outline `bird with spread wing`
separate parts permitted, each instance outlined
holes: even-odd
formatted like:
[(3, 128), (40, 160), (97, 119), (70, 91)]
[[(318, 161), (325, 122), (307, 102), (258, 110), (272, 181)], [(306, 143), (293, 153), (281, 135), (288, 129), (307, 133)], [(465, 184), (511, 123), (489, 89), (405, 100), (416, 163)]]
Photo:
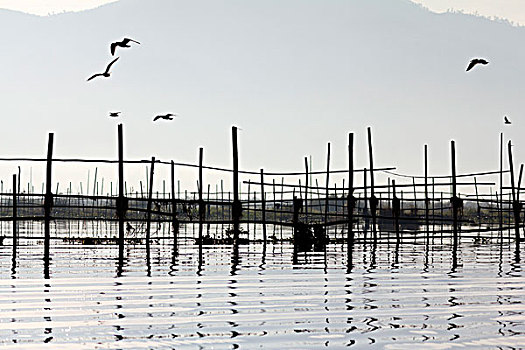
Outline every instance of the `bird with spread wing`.
[(100, 76), (105, 77), (110, 77), (110, 70), (112, 66), (120, 57), (118, 57), (114, 59), (114, 60), (110, 62), (106, 68), (105, 72), (92, 75), (91, 77), (86, 80), (89, 81), (95, 78)]

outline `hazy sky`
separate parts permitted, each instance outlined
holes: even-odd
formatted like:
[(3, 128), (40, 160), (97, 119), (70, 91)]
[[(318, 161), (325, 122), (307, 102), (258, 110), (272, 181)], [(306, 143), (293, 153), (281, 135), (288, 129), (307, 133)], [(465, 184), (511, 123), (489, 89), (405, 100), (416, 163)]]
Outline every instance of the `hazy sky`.
[[(414, 2), (421, 4), (433, 11), (440, 12), (444, 12), (450, 9), (465, 11), (467, 13), (477, 13), (481, 15), (490, 17), (493, 16), (502, 17), (521, 24), (525, 24), (525, 1), (521, 0), (417, 0), (410, 0)], [(114, 2), (119, 0), (0, 0), (0, 8), (4, 8), (26, 12), (39, 15), (47, 15), (51, 13), (59, 13), (65, 11), (79, 11), (92, 8), (97, 7), (103, 4)]]
[[(42, 18), (0, 10), (0, 38), (6, 55), (0, 55), (0, 113), (9, 117), (9, 128), (0, 129), (4, 156), (44, 156), (48, 131), (55, 132), (56, 158), (115, 158), (116, 122), (125, 124), (126, 159), (148, 159), (153, 155), (160, 160), (196, 163), (199, 147), (205, 148), (205, 165), (230, 168), (230, 126), (240, 125), (241, 163), (242, 170), (302, 171), (305, 156), (312, 156), (312, 170), (325, 168), (327, 142), (331, 142), (331, 169), (347, 167), (347, 132), (355, 132), (356, 168), (368, 167), (366, 127), (373, 128), (376, 167), (395, 166), (400, 173), (421, 174), (423, 145), (428, 144), (431, 175), (450, 174), (450, 140), (457, 140), (459, 173), (498, 169), (499, 132), (505, 131), (505, 140), (512, 139), (516, 152), (515, 164), (525, 161), (523, 156), (525, 125), (524, 104), (525, 48), (516, 44), (525, 41), (525, 29), (461, 14), (435, 15), (406, 0), (362, 0), (340, 1), (308, 0), (233, 0), (227, 1), (123, 0), (94, 10)], [(108, 44), (127, 35), (143, 43), (118, 52), (121, 57), (110, 78), (86, 82), (86, 78), (104, 68), (112, 58)], [(59, 164), (55, 173), (62, 187), (78, 178), (86, 179), (88, 170)], [(37, 185), (44, 168), (22, 164), (22, 180), (25, 184), (30, 174)], [(144, 167), (130, 166), (126, 178), (134, 185), (148, 177)], [(486, 57), (491, 63), (466, 74), (465, 69), (471, 57)], [(171, 123), (152, 123), (154, 114), (174, 112), (181, 116)], [(98, 178), (114, 181), (114, 167), (98, 167)], [(195, 173), (193, 169), (176, 175), (195, 189)], [(6, 179), (19, 165), (12, 162), (12, 167), (0, 165), (0, 179)], [(81, 9), (80, 7), (46, 7), (41, 14)], [(108, 112), (117, 110), (124, 111), (119, 121), (106, 116)], [(514, 120), (512, 127), (503, 126), (503, 114)], [(205, 174), (207, 183), (217, 183), (210, 173)], [(103, 1), (85, 1), (81, 4), (101, 5)], [(168, 178), (156, 167), (159, 180)], [(0, 8), (10, 4), (0, 0)], [(91, 182), (95, 172), (91, 166)]]

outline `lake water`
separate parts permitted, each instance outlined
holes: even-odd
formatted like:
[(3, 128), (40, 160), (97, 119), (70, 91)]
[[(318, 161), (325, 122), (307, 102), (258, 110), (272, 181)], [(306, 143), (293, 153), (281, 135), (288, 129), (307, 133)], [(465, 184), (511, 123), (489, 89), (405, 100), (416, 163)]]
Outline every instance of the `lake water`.
[(394, 244), (359, 244), (354, 247), (351, 269), (347, 265), (347, 253), (342, 245), (329, 245), (326, 253), (300, 254), (294, 263), (292, 246), (286, 244), (268, 245), (265, 252), (260, 244), (240, 247), (238, 259), (233, 259), (231, 246), (204, 247), (203, 264), (199, 266), (197, 252), (194, 246), (181, 246), (177, 255), (170, 244), (152, 246), (150, 264), (146, 264), (144, 246), (129, 246), (126, 250), (126, 258), (119, 277), (118, 250), (111, 246), (51, 245), (50, 279), (43, 279), (42, 245), (20, 246), (17, 265), (13, 269), (11, 246), (0, 246), (0, 347), (7, 349), (47, 348), (52, 349), (247, 349), (256, 348), (279, 349), (359, 348), (416, 349), (422, 348), (439, 349), (486, 348), (502, 349), (523, 348), (525, 344), (525, 276), (514, 243), (487, 242), (480, 244), (462, 241), (453, 258), (451, 245), (435, 241), (428, 244), (403, 243), (397, 250)]

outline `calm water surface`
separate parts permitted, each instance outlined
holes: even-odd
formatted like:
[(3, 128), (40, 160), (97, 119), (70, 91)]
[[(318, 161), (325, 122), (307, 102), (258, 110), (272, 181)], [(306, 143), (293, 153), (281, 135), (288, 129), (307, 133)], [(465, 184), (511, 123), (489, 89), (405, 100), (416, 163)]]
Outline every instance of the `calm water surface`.
[(406, 243), (397, 248), (394, 244), (355, 245), (351, 269), (347, 265), (347, 253), (341, 245), (330, 245), (325, 253), (300, 254), (294, 264), (290, 245), (268, 245), (265, 251), (261, 245), (241, 246), (238, 259), (232, 259), (231, 246), (204, 248), (204, 263), (199, 267), (195, 247), (182, 245), (177, 255), (169, 244), (152, 246), (150, 265), (146, 264), (144, 246), (129, 246), (120, 277), (116, 247), (53, 245), (49, 279), (43, 278), (42, 246), (21, 246), (17, 263), (13, 270), (11, 246), (0, 246), (0, 347), (7, 349), (47, 348), (52, 349), (209, 349), (256, 348), (281, 349), (358, 348), (417, 349), (422, 348), (441, 349), (480, 348), (508, 349), (525, 347), (525, 277), (513, 244), (462, 242), (457, 251), (455, 263), (450, 245), (434, 242), (430, 245)]

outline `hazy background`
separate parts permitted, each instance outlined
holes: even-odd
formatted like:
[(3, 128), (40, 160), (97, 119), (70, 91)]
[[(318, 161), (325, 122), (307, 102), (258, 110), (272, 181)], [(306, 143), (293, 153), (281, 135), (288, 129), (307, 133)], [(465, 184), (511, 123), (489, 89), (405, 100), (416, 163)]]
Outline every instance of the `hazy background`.
[[(395, 166), (400, 173), (422, 174), (423, 144), (429, 144), (430, 174), (450, 174), (450, 139), (457, 141), (458, 172), (498, 170), (499, 133), (504, 130), (506, 140), (512, 138), (518, 163), (523, 161), (525, 93), (525, 28), (464, 14), (437, 14), (407, 0), (331, 0), (187, 1), (167, 0), (121, 0), (92, 10), (42, 17), (0, 9), (0, 112), (5, 124), (0, 130), (1, 156), (46, 156), (47, 132), (55, 132), (55, 157), (116, 158), (116, 124), (122, 121), (125, 129), (125, 152), (127, 159), (148, 159), (153, 155), (163, 160), (197, 163), (198, 147), (205, 147), (205, 164), (231, 168), (231, 125), (240, 126), (240, 165), (244, 170), (303, 171), (305, 156), (312, 156), (314, 170), (325, 169), (326, 142), (332, 142), (332, 168), (346, 168), (348, 132), (356, 132), (356, 167), (368, 166), (366, 126), (372, 126), (376, 166)], [(143, 44), (117, 52), (121, 59), (114, 65), (112, 78), (85, 82), (91, 74), (103, 71), (111, 59), (109, 44), (128, 35)], [(86, 178), (87, 169), (59, 167), (55, 174), (62, 183)], [(485, 57), (491, 64), (466, 73), (465, 68), (472, 57)], [(181, 117), (171, 122), (151, 122), (156, 113), (177, 112)], [(146, 176), (143, 169), (127, 171), (126, 177), (131, 183)], [(5, 179), (16, 170), (16, 164), (1, 165), (0, 176)], [(195, 173), (180, 173), (178, 177), (193, 187)], [(45, 164), (40, 169), (23, 169), (22, 182), (32, 170), (35, 183)], [(107, 118), (108, 111), (122, 110), (120, 121)], [(116, 169), (108, 168), (97, 175), (116, 178)], [(504, 114), (514, 122), (511, 127), (503, 127)]]

